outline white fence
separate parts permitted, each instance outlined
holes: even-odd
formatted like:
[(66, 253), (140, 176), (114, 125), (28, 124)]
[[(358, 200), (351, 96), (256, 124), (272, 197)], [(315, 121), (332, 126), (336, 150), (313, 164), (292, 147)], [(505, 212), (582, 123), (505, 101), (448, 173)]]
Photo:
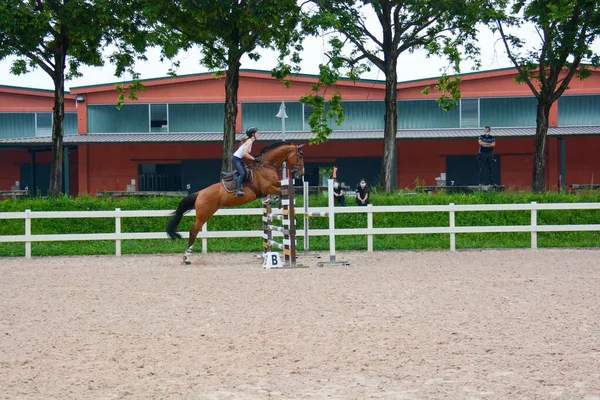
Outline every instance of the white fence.
[[(373, 235), (424, 234), (450, 234), (450, 251), (456, 251), (456, 234), (461, 233), (526, 232), (531, 232), (531, 248), (537, 248), (537, 232), (600, 231), (600, 224), (558, 225), (538, 225), (537, 212), (541, 210), (600, 210), (600, 203), (562, 203), (540, 204), (534, 202), (525, 204), (490, 204), (456, 205), (398, 206), (336, 207), (335, 214), (367, 213), (367, 228), (334, 229), (335, 236), (358, 235), (367, 235), (367, 251), (373, 251)], [(60, 212), (27, 210), (23, 212), (0, 213), (0, 220), (17, 219), (24, 219), (25, 235), (0, 235), (0, 243), (15, 242), (25, 244), (25, 257), (31, 258), (31, 242), (110, 240), (116, 241), (116, 255), (121, 256), (121, 241), (133, 239), (167, 239), (166, 232), (143, 232), (127, 233), (121, 232), (121, 218), (132, 218), (166, 217), (171, 215), (172, 211), (165, 210), (157, 211), (123, 211), (117, 208), (113, 211), (74, 211)], [(31, 235), (31, 220), (36, 219), (54, 219), (63, 219), (70, 218), (115, 218), (115, 232), (94, 234), (55, 234)], [(373, 213), (405, 213), (407, 212), (449, 212), (449, 226), (435, 227), (385, 228), (373, 228)], [(532, 222), (528, 225), (488, 226), (455, 226), (455, 217), (457, 212), (485, 212), (487, 211), (530, 211)], [(232, 238), (251, 237), (262, 238), (264, 232), (260, 229), (253, 231), (208, 231), (208, 222), (197, 237), (202, 240), (202, 252), (207, 253), (208, 238)], [(215, 215), (253, 215), (262, 216), (263, 208), (220, 209)], [(309, 231), (309, 236), (329, 236), (329, 229), (314, 229)], [(328, 212), (328, 207), (311, 207), (308, 212)], [(190, 234), (182, 231), (182, 236), (187, 238)], [(296, 214), (303, 215), (303, 210), (297, 210)], [(302, 232), (296, 235), (302, 237)]]

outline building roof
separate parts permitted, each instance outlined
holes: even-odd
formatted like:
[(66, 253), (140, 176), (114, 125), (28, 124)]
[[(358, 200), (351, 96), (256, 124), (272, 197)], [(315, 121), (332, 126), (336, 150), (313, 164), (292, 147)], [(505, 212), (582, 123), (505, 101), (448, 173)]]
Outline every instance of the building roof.
[[(72, 135), (64, 136), (64, 145), (69, 146), (92, 144), (142, 144), (165, 143), (182, 144), (223, 142), (223, 133), (133, 133), (129, 134), (117, 133), (100, 134)], [(482, 132), (482, 128), (471, 128), (467, 129), (435, 129), (399, 130), (396, 137), (400, 140), (461, 139), (468, 139), (477, 138)], [(336, 131), (331, 134), (329, 140), (340, 141), (383, 140), (383, 130), (372, 130), (370, 131)], [(600, 126), (575, 126), (571, 127), (550, 127), (547, 134), (552, 137), (573, 136), (600, 136)], [(51, 137), (34, 137), (30, 138), (0, 139), (0, 147), (21, 147), (26, 148), (47, 147), (51, 145)], [(493, 132), (496, 137), (522, 138), (535, 136), (535, 126), (525, 128), (494, 128)], [(299, 141), (306, 141), (312, 138), (312, 132), (285, 132), (286, 140)], [(277, 141), (282, 139), (281, 131), (261, 131), (260, 141)], [(236, 139), (240, 139), (245, 136), (239, 133)]]
[[(205, 80), (211, 80), (217, 77), (216, 72), (201, 72), (203, 73), (185, 74), (174, 76), (164, 76), (152, 78), (141, 79), (140, 82), (146, 86), (171, 85), (169, 84)], [(517, 71), (515, 67), (504, 68), (456, 74), (463, 80), (485, 79), (498, 76), (516, 75)], [(71, 93), (76, 94), (82, 94), (101, 91), (114, 90), (116, 84), (129, 85), (134, 81), (120, 81), (71, 87)], [(337, 80), (337, 85), (366, 86), (378, 85), (383, 88), (385, 85), (385, 80), (369, 79), (352, 79), (341, 77)], [(439, 81), (440, 76), (403, 81), (397, 81), (398, 89), (434, 84)], [(275, 80), (270, 71), (251, 69), (240, 69), (240, 77), (245, 77)], [(318, 80), (319, 76), (315, 74), (297, 73), (292, 73), (286, 78), (295, 81), (313, 82)], [(224, 79), (224, 75), (218, 78)]]
[[(54, 90), (42, 89), (26, 87), (5, 85), (0, 84), (0, 92), (10, 93), (17, 94), (23, 94), (39, 96), (46, 97), (54, 97)], [(75, 97), (70, 95), (70, 93), (68, 90), (64, 92), (65, 96), (70, 99)]]

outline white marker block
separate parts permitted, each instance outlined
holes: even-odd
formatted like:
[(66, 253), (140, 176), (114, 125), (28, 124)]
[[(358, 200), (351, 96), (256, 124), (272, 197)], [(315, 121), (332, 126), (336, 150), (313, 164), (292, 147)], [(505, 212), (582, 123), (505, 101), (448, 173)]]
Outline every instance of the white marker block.
[(280, 254), (277, 252), (265, 252), (263, 256), (263, 268), (267, 269), (278, 268), (283, 268), (283, 264), (281, 261)]

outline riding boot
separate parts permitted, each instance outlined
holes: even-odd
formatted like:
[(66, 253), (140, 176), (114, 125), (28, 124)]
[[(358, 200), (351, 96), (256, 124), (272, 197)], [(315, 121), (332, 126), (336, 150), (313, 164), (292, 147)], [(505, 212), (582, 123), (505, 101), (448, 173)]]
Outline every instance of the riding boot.
[(244, 177), (242, 176), (237, 176), (236, 185), (236, 196), (240, 197), (245, 195), (245, 194), (242, 188), (243, 184)]

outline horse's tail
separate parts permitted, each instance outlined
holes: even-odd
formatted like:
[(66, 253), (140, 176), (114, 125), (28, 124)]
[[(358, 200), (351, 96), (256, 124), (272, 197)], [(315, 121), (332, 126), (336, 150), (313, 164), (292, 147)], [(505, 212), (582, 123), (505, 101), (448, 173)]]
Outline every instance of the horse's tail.
[(199, 192), (195, 192), (182, 199), (177, 208), (173, 213), (172, 218), (168, 221), (166, 232), (170, 238), (174, 240), (181, 238), (180, 234), (175, 231), (184, 214), (188, 211), (194, 208), (195, 202)]

